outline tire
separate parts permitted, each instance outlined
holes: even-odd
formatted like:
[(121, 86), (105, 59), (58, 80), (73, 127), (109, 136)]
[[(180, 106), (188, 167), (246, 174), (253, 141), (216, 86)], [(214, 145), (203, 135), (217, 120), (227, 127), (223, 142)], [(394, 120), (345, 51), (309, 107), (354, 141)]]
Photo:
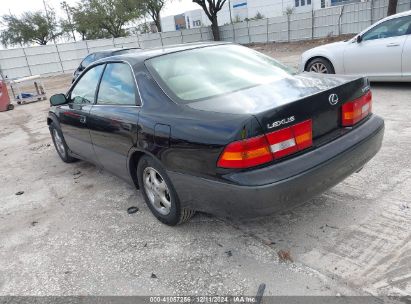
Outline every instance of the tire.
[(68, 147), (64, 139), (64, 137), (60, 129), (53, 123), (52, 122), (49, 126), (50, 131), (53, 142), (54, 145), (57, 153), (63, 161), (63, 162), (67, 163), (71, 163), (77, 161), (77, 159), (70, 156)]
[(188, 221), (195, 213), (195, 211), (187, 208), (182, 208), (177, 194), (167, 174), (160, 163), (151, 157), (147, 156), (143, 156), (140, 160), (137, 167), (137, 176), (141, 192), (147, 205), (153, 214), (158, 220), (167, 225), (172, 226), (178, 225)]
[(9, 104), (7, 107), (7, 111), (8, 109), (9, 111), (14, 109), (14, 105), (13, 104)]
[(312, 60), (311, 60), (307, 66), (306, 69), (307, 72), (313, 72), (327, 74), (335, 74), (335, 71), (333, 66), (330, 61), (324, 58), (316, 58)]

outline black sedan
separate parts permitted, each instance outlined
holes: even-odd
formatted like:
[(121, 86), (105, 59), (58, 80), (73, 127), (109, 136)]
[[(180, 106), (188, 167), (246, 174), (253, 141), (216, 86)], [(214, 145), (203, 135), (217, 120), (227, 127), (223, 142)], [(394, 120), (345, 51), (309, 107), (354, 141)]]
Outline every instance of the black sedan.
[(63, 161), (70, 162), (81, 159), (91, 162), (113, 173), (139, 188), (151, 212), (163, 223), (174, 225), (187, 221), (197, 211), (232, 217), (265, 215), (306, 201), (340, 182), (351, 174), (361, 169), (380, 149), (384, 131), (384, 120), (371, 112), (372, 98), (368, 80), (362, 77), (336, 76), (307, 73), (297, 74), (273, 59), (248, 48), (233, 44), (215, 43), (203, 43), (167, 47), (107, 58), (90, 65), (73, 84), (67, 93), (52, 96), (47, 122), (57, 151)]

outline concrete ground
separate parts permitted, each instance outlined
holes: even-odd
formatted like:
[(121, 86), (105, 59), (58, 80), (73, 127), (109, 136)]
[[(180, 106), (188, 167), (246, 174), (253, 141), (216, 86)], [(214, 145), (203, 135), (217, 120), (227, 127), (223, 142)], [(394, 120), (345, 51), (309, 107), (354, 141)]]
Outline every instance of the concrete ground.
[[(84, 162), (66, 164), (61, 161), (54, 149), (45, 120), (49, 106), (47, 101), (19, 106), (14, 110), (0, 114), (0, 295), (255, 295), (260, 284), (266, 283), (265, 295), (411, 295), (411, 289), (411, 152), (411, 86), (407, 84), (373, 84), (374, 100), (373, 111), (386, 119), (386, 130), (383, 147), (376, 157), (360, 172), (348, 178), (344, 182), (298, 208), (260, 219), (234, 222), (199, 213), (187, 224), (173, 228), (163, 225), (152, 216), (138, 191), (112, 175)], [(293, 50), (292, 45), (254, 47), (295, 66), (301, 49)], [(64, 92), (70, 82), (70, 75), (47, 78), (46, 85), (49, 93)], [(139, 212), (129, 215), (126, 209), (137, 205)], [(289, 253), (289, 259), (280, 259), (278, 253), (282, 250)]]

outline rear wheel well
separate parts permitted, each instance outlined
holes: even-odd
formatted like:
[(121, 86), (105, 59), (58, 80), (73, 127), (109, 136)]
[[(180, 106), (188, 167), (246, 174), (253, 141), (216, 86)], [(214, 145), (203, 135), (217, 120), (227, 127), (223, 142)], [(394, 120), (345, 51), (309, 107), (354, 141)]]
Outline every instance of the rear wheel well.
[(307, 61), (304, 67), (304, 71), (307, 71), (307, 69), (309, 65), (313, 60), (318, 59), (322, 59), (328, 62), (333, 68), (334, 70), (334, 65), (332, 63), (329, 59), (323, 56), (316, 56), (314, 57), (313, 57), (308, 60)]
[(133, 182), (137, 189), (139, 189), (139, 185), (137, 175), (137, 166), (142, 156), (146, 155), (146, 153), (139, 151), (134, 151), (130, 158), (129, 164), (129, 168), (130, 174), (132, 178)]
[(53, 122), (51, 118), (48, 117), (47, 120), (47, 125), (49, 125)]

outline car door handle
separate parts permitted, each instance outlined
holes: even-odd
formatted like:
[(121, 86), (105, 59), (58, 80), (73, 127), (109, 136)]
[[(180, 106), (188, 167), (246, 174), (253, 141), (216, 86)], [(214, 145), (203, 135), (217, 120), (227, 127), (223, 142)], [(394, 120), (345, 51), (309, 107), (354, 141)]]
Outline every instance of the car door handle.
[(395, 47), (401, 45), (398, 43), (390, 43), (385, 46), (389, 47)]
[(81, 115), (80, 118), (80, 123), (81, 123), (85, 124), (86, 122), (86, 116)]

